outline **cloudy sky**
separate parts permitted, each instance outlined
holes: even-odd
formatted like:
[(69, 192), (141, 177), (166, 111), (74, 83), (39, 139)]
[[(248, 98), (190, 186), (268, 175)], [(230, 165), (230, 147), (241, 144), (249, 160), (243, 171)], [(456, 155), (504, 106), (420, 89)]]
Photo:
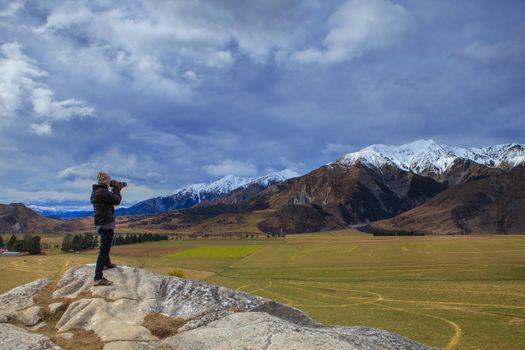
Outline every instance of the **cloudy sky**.
[(480, 0), (324, 0), (92, 1), (0, 1), (0, 201), (63, 207), (81, 207), (89, 203), (90, 187), (99, 169), (130, 182), (124, 201), (128, 204), (193, 183), (211, 181), (225, 175), (255, 176), (287, 168), (303, 173), (372, 143), (401, 144), (425, 137), (453, 145), (476, 146), (525, 141), (525, 2), (521, 0), (484, 1)]

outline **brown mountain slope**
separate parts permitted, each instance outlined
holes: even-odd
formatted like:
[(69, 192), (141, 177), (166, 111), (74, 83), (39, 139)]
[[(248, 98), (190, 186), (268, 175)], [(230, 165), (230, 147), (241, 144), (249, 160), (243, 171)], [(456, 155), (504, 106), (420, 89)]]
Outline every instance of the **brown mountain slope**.
[(311, 232), (320, 230), (342, 228), (350, 224), (360, 224), (393, 216), (420, 204), (447, 187), (431, 179), (396, 169), (383, 169), (382, 173), (359, 164), (350, 167), (337, 164), (332, 164), (317, 169), (308, 174), (273, 185), (262, 191), (258, 189), (237, 191), (220, 200), (191, 208), (166, 213), (159, 215), (130, 217), (121, 223), (131, 228), (146, 227), (161, 227), (165, 229), (179, 229), (193, 226), (199, 223), (221, 215), (235, 215), (239, 217), (254, 211), (266, 210), (265, 215), (259, 223), (258, 228), (264, 232), (287, 233)]
[(308, 174), (298, 178), (291, 179), (266, 190), (267, 201), (271, 208), (282, 208), (288, 205), (314, 205), (326, 212), (338, 222), (343, 225), (364, 223), (390, 217), (412, 208), (445, 189), (447, 185), (439, 183), (433, 179), (421, 176), (394, 168), (386, 168), (378, 171), (361, 164), (356, 164), (350, 167), (334, 163), (317, 169)]
[(89, 229), (92, 225), (92, 218), (85, 218), (70, 220), (62, 220), (46, 218), (31, 209), (20, 203), (13, 203), (8, 205), (0, 204), (0, 233), (19, 233), (23, 234), (28, 233), (47, 233), (72, 232)]
[(0, 204), (0, 233), (38, 233), (36, 232), (48, 233), (53, 232), (57, 226), (61, 225), (61, 221), (52, 219), (48, 219), (28, 208), (24, 205), (19, 203), (7, 204), (9, 205)]
[(393, 218), (376, 222), (371, 225), (372, 230), (394, 232), (418, 232), (430, 234), (458, 234), (481, 233), (525, 233), (525, 175), (525, 168), (523, 164), (516, 167), (509, 173), (493, 169), (480, 176), (451, 188), (439, 194), (424, 204)]
[(467, 159), (457, 158), (443, 174), (437, 175), (433, 175), (434, 179), (440, 182), (448, 182), (449, 186), (454, 186), (476, 179), (488, 176), (494, 173), (500, 173), (504, 170), (497, 168), (492, 168)]
[[(260, 225), (260, 229), (266, 232), (309, 232), (320, 229), (330, 229), (352, 225), (357, 225), (393, 217), (421, 205), (434, 196), (449, 188), (489, 177), (497, 177), (506, 174), (500, 169), (492, 168), (464, 159), (457, 159), (446, 172), (433, 178), (419, 175), (386, 165), (380, 169), (372, 168), (359, 163), (349, 166), (336, 162), (319, 168), (303, 176), (274, 185), (261, 192), (257, 191), (250, 192), (241, 189), (220, 200), (224, 204), (239, 204), (248, 201), (257, 202), (262, 206), (274, 209)], [(462, 202), (463, 198), (457, 198), (458, 203)], [(466, 230), (450, 232), (462, 232)], [(457, 215), (461, 215), (460, 210)]]
[[(448, 184), (442, 184), (432, 179), (390, 167), (379, 170), (370, 168), (359, 163), (351, 166), (347, 166), (336, 162), (319, 168), (305, 175), (276, 184), (262, 191), (253, 191), (253, 194), (241, 189), (220, 200), (221, 204), (254, 207), (260, 209), (271, 208), (276, 210), (268, 212), (268, 218), (259, 224), (259, 228), (266, 232), (283, 232), (287, 233), (310, 232), (314, 230), (340, 228), (350, 225), (356, 225), (394, 216), (420, 204), (447, 188)], [(217, 203), (205, 203), (209, 205)]]

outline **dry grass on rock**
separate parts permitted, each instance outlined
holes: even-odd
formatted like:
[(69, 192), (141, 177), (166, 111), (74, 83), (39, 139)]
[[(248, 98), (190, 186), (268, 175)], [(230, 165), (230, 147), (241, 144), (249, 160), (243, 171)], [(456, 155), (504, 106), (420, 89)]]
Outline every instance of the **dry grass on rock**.
[[(67, 350), (103, 350), (104, 344), (97, 335), (93, 331), (89, 331), (82, 329), (75, 329), (68, 332), (74, 335), (69, 339), (61, 338), (57, 332), (56, 325), (64, 313), (71, 304), (76, 301), (85, 298), (89, 298), (94, 297), (88, 292), (84, 292), (78, 295), (77, 298), (57, 298), (55, 299), (51, 296), (56, 288), (56, 281), (53, 281), (39, 291), (34, 297), (34, 304), (42, 307), (41, 320), (46, 324), (37, 331), (47, 336), (56, 344)], [(57, 302), (61, 302), (64, 304), (56, 310), (55, 313), (51, 313), (48, 306)]]
[(151, 333), (155, 336), (162, 339), (177, 334), (179, 328), (183, 326), (185, 322), (181, 319), (175, 319), (165, 315), (157, 313), (152, 313), (145, 316), (143, 326), (150, 330)]

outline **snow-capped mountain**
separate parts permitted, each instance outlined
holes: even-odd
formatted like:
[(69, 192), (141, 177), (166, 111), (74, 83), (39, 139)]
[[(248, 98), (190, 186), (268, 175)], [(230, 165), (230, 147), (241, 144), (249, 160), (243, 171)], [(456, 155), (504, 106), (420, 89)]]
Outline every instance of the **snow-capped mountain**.
[(209, 198), (205, 197), (210, 194), (217, 195), (223, 195), (241, 187), (245, 187), (257, 183), (264, 187), (266, 187), (274, 183), (283, 181), (289, 178), (298, 176), (298, 174), (289, 169), (287, 169), (280, 172), (273, 172), (261, 177), (253, 178), (244, 178), (232, 175), (228, 175), (216, 181), (209, 183), (203, 183), (193, 184), (182, 188), (169, 195), (161, 197), (171, 197), (178, 194), (192, 194), (201, 201)]
[(214, 182), (193, 184), (179, 189), (168, 195), (152, 198), (138, 203), (128, 208), (123, 208), (117, 209), (117, 213), (122, 215), (143, 214), (151, 214), (160, 213), (172, 210), (191, 207), (203, 201), (215, 199), (222, 197), (233, 191), (242, 187), (246, 187), (257, 184), (263, 188), (267, 187), (274, 183), (281, 182), (290, 178), (300, 176), (289, 168), (279, 172), (273, 172), (263, 176), (255, 178), (244, 178), (232, 175), (228, 175)]
[(69, 219), (73, 218), (91, 216), (93, 215), (93, 211), (91, 206), (87, 206), (77, 207), (73, 209), (68, 208), (64, 209), (55, 207), (42, 206), (32, 204), (27, 206), (27, 207), (40, 214), (46, 217), (50, 218)]
[(525, 145), (513, 143), (479, 148), (465, 148), (440, 144), (432, 140), (416, 140), (418, 141), (399, 146), (390, 146), (379, 144), (369, 146), (357, 152), (346, 154), (335, 163), (351, 166), (357, 162), (380, 169), (386, 165), (394, 166), (400, 169), (420, 174), (443, 174), (457, 159), (467, 159), (486, 166), (501, 168), (507, 170), (525, 161)]

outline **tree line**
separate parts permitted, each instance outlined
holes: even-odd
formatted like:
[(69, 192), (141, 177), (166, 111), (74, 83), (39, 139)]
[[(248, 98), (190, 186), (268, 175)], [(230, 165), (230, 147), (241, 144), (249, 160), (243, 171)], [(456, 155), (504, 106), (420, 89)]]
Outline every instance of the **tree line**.
[(158, 241), (167, 240), (170, 238), (166, 235), (146, 233), (141, 234), (134, 234), (120, 235), (116, 235), (113, 240), (113, 245), (120, 245), (140, 243), (144, 242), (153, 241)]
[[(31, 254), (40, 254), (42, 251), (42, 244), (40, 236), (25, 235), (22, 239), (19, 239), (13, 234), (6, 243), (3, 238), (0, 234), (0, 248), (3, 247), (10, 251), (23, 252), (28, 252)], [(64, 236), (60, 249), (65, 252), (74, 252), (98, 247), (99, 242), (96, 234), (87, 232), (89, 233), (77, 234), (74, 235), (69, 233)], [(118, 245), (132, 244), (152, 241), (160, 241), (169, 239), (168, 235), (145, 233), (141, 234), (134, 234), (116, 235), (113, 240), (112, 245)]]
[(78, 251), (97, 247), (99, 242), (97, 236), (93, 233), (76, 234), (74, 235), (68, 233), (64, 236), (61, 247), (61, 250), (65, 252)]
[(17, 237), (13, 234), (10, 238), (6, 244), (3, 238), (4, 237), (0, 236), (0, 247), (5, 247), (8, 251), (23, 252), (28, 252), (31, 254), (40, 254), (42, 249), (41, 246), (41, 237), (39, 236), (26, 235), (21, 239), (17, 239)]
[[(86, 233), (82, 234), (66, 234), (63, 239), (61, 250), (68, 252), (78, 251), (97, 247), (99, 242), (97, 236), (93, 233)], [(119, 245), (132, 244), (153, 241), (167, 240), (170, 238), (166, 235), (145, 233), (143, 234), (134, 234), (118, 235), (114, 236), (112, 245)]]

